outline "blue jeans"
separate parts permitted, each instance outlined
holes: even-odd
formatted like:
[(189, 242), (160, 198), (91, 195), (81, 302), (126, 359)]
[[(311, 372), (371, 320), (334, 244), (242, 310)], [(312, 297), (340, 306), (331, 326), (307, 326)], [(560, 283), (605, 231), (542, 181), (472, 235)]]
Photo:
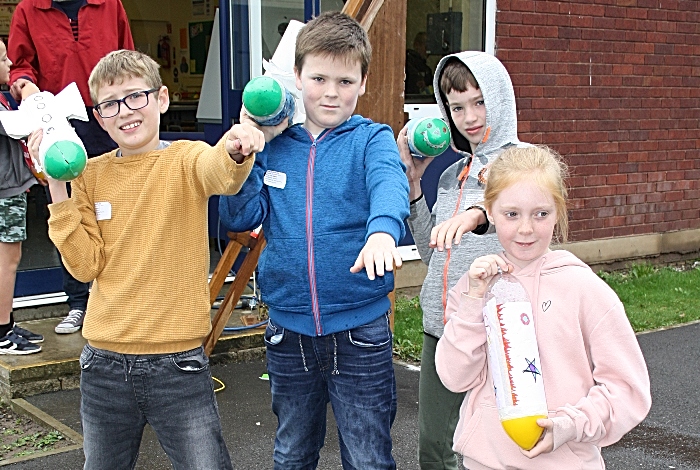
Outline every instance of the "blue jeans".
[(316, 468), (325, 437), (327, 403), (330, 401), (337, 424), (343, 469), (372, 470), (395, 469), (396, 465), (392, 455), (392, 443), (390, 431), (396, 414), (396, 386), (392, 358), (392, 338), (387, 315), (383, 315), (377, 319), (354, 329), (320, 337), (312, 337), (298, 334), (280, 327), (270, 320), (265, 333), (268, 371), (272, 395), (272, 408), (278, 419), (274, 451), (274, 470), (303, 470)]
[(146, 422), (152, 426), (162, 447), (176, 470), (212, 470), (233, 469), (224, 440), (207, 357), (202, 348), (166, 355), (123, 355), (85, 345), (80, 358), (81, 374), (81, 418), (84, 438), (85, 470), (102, 470), (133, 469), (136, 464), (143, 430)]

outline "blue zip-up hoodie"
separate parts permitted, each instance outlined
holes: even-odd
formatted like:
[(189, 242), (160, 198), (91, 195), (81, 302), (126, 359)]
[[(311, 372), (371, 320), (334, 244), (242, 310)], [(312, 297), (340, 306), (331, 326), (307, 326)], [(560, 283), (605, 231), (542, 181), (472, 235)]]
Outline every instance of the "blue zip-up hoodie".
[(219, 209), (222, 223), (230, 230), (239, 232), (253, 229), (262, 224), (267, 242), (259, 262), (260, 284), (263, 301), (268, 305), (270, 318), (284, 328), (309, 336), (325, 335), (347, 330), (369, 323), (385, 313), (391, 307), (387, 295), (393, 290), (394, 280), (392, 272), (369, 281), (365, 271), (353, 275), (350, 270), (370, 234), (378, 232), (389, 233), (396, 242), (405, 235), (404, 220), (409, 214), (408, 185), (391, 128), (356, 115), (336, 128), (326, 130), (315, 139), (300, 125), (292, 126), (270, 142), (256, 157), (255, 167), (238, 195), (221, 197)]

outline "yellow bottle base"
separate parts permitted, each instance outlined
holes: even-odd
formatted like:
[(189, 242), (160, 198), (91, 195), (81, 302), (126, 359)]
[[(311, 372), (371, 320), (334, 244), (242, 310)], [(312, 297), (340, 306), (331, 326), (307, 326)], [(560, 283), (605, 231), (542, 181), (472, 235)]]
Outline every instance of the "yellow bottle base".
[(525, 450), (529, 450), (533, 448), (538, 441), (544, 429), (536, 424), (538, 419), (546, 419), (548, 416), (541, 415), (537, 416), (529, 416), (502, 421), (501, 423), (506, 432), (513, 441), (519, 446)]

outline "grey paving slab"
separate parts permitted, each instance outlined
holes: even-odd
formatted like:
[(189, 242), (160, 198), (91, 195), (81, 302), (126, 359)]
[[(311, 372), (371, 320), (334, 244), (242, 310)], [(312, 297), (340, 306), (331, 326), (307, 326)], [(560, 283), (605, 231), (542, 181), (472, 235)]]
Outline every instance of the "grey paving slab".
[[(617, 470), (639, 469), (644, 470), (675, 469), (700, 470), (700, 324), (641, 335), (638, 339), (646, 358), (651, 377), (653, 402), (652, 409), (647, 419), (618, 443), (602, 450), (608, 469)], [(270, 409), (269, 384), (258, 377), (265, 371), (264, 360), (250, 362), (213, 365), (213, 374), (226, 384), (226, 389), (217, 395), (225, 436), (236, 468), (240, 470), (272, 469), (271, 458), (276, 420)], [(399, 407), (393, 431), (395, 459), (400, 470), (418, 468), (416, 453), (417, 423), (418, 372), (396, 364)], [(34, 396), (27, 400), (75, 430), (80, 432), (79, 409), (79, 391), (73, 390)], [(64, 454), (42, 458), (6, 467), (12, 470), (57, 469), (82, 469), (83, 458), (80, 450)], [(152, 431), (146, 428), (137, 469), (171, 469), (170, 465)], [(340, 469), (337, 435), (334, 431), (334, 420), (329, 412), (328, 432), (318, 468), (322, 470)]]

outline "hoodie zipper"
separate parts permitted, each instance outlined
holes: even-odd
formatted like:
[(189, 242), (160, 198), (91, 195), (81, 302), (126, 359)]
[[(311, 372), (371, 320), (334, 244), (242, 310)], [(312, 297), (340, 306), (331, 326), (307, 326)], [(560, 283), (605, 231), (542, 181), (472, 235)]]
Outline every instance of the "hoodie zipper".
[(307, 262), (312, 311), (313, 313), (316, 336), (324, 335), (320, 317), (321, 316), (317, 290), (314, 254), (313, 213), (314, 178), (317, 143), (324, 139), (333, 129), (329, 129), (319, 138), (314, 138), (308, 131), (306, 131), (312, 140), (308, 158), (306, 178), (306, 215), (305, 219), (306, 225)]

